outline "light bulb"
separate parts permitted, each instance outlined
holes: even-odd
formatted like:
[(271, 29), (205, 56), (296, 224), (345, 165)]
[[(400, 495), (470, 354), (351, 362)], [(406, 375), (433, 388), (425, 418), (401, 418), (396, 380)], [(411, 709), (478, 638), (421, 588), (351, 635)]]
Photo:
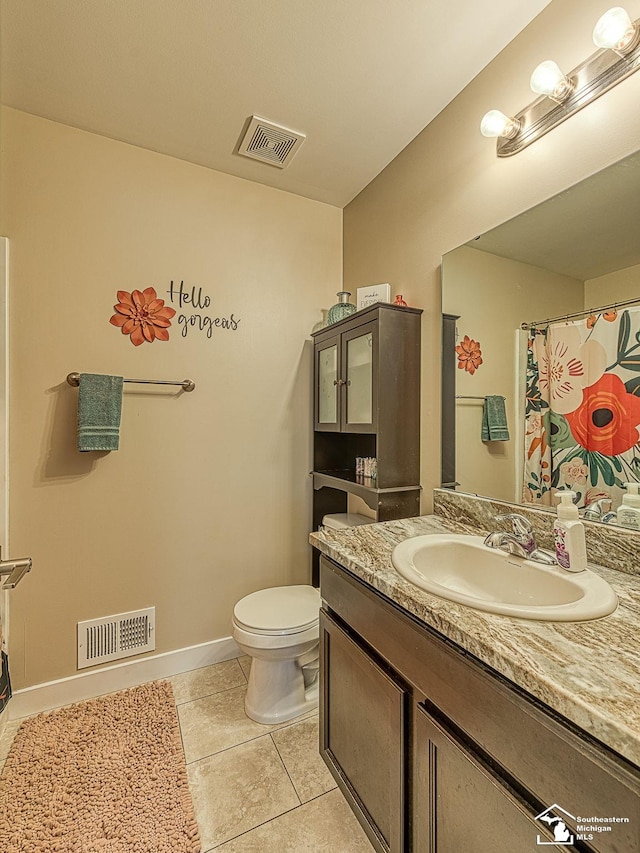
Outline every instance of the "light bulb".
[(623, 54), (630, 51), (636, 44), (638, 40), (638, 32), (626, 10), (621, 7), (614, 7), (603, 14), (596, 24), (593, 33), (593, 41), (597, 47), (611, 49), (618, 53)]
[(515, 137), (520, 129), (520, 122), (513, 118), (507, 116), (499, 110), (491, 110), (485, 114), (481, 122), (480, 131), (486, 137), (500, 137), (511, 138)]
[(551, 60), (547, 60), (538, 65), (533, 72), (530, 81), (530, 87), (535, 93), (548, 96), (555, 100), (560, 101), (565, 100), (574, 88), (572, 81), (566, 77), (556, 63)]

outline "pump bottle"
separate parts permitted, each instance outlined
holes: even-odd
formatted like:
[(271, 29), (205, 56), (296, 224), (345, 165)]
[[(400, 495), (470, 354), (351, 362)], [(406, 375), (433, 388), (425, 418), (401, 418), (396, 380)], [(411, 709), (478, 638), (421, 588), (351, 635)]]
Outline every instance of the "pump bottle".
[[(578, 508), (573, 502), (576, 496), (573, 491), (563, 490), (556, 493), (560, 500), (557, 510), (557, 518), (554, 525), (553, 531), (556, 559), (560, 566), (572, 572), (579, 572), (586, 569), (587, 563), (584, 527), (579, 518)], [(640, 510), (638, 512), (640, 518)]]
[(633, 529), (640, 530), (640, 497), (639, 490), (640, 484), (636, 482), (625, 483), (627, 493), (623, 496), (622, 503), (618, 509), (616, 515), (618, 524), (624, 527)]

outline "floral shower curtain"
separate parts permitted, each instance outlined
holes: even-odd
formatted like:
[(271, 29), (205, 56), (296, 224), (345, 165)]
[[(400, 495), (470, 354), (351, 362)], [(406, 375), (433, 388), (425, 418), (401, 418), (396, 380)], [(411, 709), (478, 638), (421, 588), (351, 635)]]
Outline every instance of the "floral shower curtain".
[(600, 498), (612, 498), (614, 507), (621, 503), (624, 482), (640, 481), (640, 452), (638, 427), (640, 423), (640, 307), (620, 312), (613, 310), (577, 321), (554, 324), (544, 329), (531, 329), (529, 333), (526, 384), (524, 502), (553, 505), (552, 495), (557, 488), (571, 489), (578, 494), (578, 505), (583, 507)]

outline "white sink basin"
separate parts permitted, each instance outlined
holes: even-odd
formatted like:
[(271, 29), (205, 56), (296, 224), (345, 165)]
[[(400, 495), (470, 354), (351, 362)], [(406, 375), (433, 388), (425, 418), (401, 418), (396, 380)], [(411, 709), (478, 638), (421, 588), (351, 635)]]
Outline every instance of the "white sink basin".
[(557, 566), (548, 566), (513, 556), (502, 551), (485, 546), (481, 536), (447, 534), (419, 536), (405, 540), (395, 547), (392, 554), (393, 565), (406, 580), (429, 593), (479, 610), (522, 618), (549, 621), (579, 621), (600, 618), (616, 610), (618, 600), (615, 592), (605, 580), (590, 570), (573, 574)]

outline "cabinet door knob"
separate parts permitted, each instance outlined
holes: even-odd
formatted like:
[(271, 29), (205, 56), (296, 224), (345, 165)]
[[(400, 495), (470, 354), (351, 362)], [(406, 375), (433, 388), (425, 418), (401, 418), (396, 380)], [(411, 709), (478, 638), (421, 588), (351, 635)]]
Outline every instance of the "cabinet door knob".
[(346, 383), (345, 382), (345, 381), (341, 379), (338, 379), (333, 381), (334, 386), (340, 386)]

